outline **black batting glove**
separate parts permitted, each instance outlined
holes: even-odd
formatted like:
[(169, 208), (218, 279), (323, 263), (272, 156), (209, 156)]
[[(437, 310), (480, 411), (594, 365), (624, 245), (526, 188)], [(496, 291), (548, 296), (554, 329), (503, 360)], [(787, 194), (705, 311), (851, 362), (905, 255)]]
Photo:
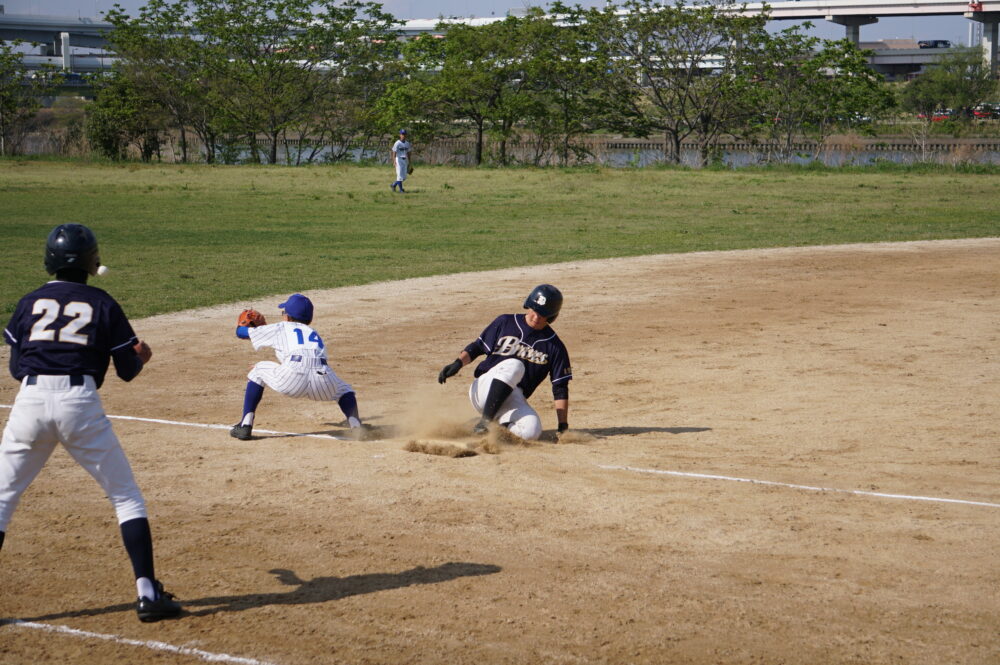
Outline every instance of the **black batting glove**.
[(463, 366), (461, 359), (457, 359), (444, 367), (440, 372), (438, 376), (438, 380), (439, 384), (444, 384), (448, 378), (457, 374)]

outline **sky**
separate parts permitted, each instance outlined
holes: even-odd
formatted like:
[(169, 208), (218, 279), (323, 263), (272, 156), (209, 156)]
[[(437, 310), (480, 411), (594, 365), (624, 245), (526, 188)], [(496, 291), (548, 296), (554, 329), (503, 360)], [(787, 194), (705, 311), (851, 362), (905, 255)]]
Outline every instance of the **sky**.
[[(518, 10), (530, 5), (548, 6), (549, 2), (517, 0), (384, 0), (382, 4), (385, 11), (400, 19), (425, 18), (436, 18), (440, 16), (476, 17), (505, 16), (510, 9)], [(861, 41), (875, 41), (885, 39), (946, 39), (958, 44), (968, 44), (970, 21), (959, 16), (915, 18), (882, 18), (877, 23), (861, 27)], [(98, 17), (112, 8), (116, 0), (0, 0), (8, 14), (40, 14), (58, 16)], [(844, 37), (844, 28), (823, 20), (816, 20), (810, 33), (822, 38), (839, 39)], [(136, 11), (145, 4), (145, 0), (117, 0), (127, 11)], [(578, 3), (585, 6), (604, 5), (603, 0), (590, 1), (582, 0)], [(791, 22), (779, 22), (780, 27), (788, 26)]]

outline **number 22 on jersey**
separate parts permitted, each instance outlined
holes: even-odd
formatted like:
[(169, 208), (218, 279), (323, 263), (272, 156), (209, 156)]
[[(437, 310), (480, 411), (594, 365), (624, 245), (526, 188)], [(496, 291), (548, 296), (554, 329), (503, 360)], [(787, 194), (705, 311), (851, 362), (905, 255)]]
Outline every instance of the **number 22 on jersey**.
[(57, 341), (56, 330), (48, 328), (59, 316), (61, 311), (71, 319), (63, 327), (58, 330), (58, 341), (84, 345), (88, 344), (90, 338), (85, 334), (79, 334), (80, 330), (92, 321), (93, 309), (89, 303), (83, 302), (69, 302), (63, 308), (57, 300), (42, 298), (35, 301), (32, 311), (32, 315), (41, 315), (31, 328), (30, 341)]

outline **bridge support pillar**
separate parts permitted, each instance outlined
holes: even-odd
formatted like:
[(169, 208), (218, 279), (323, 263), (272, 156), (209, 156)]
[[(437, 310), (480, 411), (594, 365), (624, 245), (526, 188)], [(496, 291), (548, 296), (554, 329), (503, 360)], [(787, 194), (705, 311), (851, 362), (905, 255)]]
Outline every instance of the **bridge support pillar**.
[(856, 45), (860, 43), (860, 26), (871, 24), (878, 22), (878, 16), (865, 16), (839, 15), (828, 14), (825, 18), (829, 21), (846, 27), (846, 39)]
[(72, 57), (70, 45), (70, 33), (66, 32), (61, 32), (60, 37), (61, 54), (63, 61), (62, 67), (66, 71), (70, 71), (72, 68)]
[(993, 76), (997, 77), (1000, 72), (998, 65), (998, 37), (1000, 37), (1000, 12), (969, 11), (963, 15), (968, 19), (982, 23), (982, 33), (981, 44), (984, 60), (989, 67)]

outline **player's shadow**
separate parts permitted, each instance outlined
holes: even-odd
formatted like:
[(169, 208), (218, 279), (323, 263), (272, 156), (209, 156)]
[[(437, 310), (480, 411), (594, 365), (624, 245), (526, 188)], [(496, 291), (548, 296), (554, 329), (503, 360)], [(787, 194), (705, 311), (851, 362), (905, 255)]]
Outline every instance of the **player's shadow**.
[[(449, 562), (433, 568), (419, 567), (397, 573), (376, 573), (337, 577), (317, 577), (310, 580), (302, 580), (295, 572), (285, 569), (273, 569), (269, 571), (283, 584), (294, 588), (284, 592), (206, 597), (181, 602), (192, 616), (205, 616), (222, 612), (237, 612), (272, 605), (297, 605), (329, 602), (352, 596), (417, 585), (442, 583), (459, 578), (495, 574), (502, 570), (499, 566), (487, 564)], [(199, 610), (190, 608), (205, 607)]]
[[(431, 568), (421, 566), (397, 573), (376, 573), (337, 577), (317, 577), (310, 580), (302, 580), (293, 571), (285, 569), (273, 569), (269, 572), (275, 575), (282, 584), (296, 588), (281, 592), (215, 596), (194, 599), (178, 598), (184, 610), (181, 616), (205, 616), (223, 612), (236, 612), (273, 605), (297, 605), (329, 602), (352, 596), (424, 584), (436, 584), (464, 577), (471, 577), (498, 573), (503, 569), (497, 565), (459, 562), (450, 562)], [(97, 608), (69, 611), (22, 619), (29, 622), (41, 622), (68, 618), (87, 617), (122, 612), (135, 612), (135, 603), (126, 603)]]
[[(706, 427), (643, 427), (621, 426), (619, 427), (589, 428), (582, 428), (570, 431), (576, 431), (588, 434), (598, 438), (602, 438), (614, 436), (627, 436), (650, 433), (661, 433), (678, 434), (704, 432), (713, 429)], [(543, 440), (556, 441), (558, 437), (556, 430), (545, 431), (542, 436)]]
[[(643, 427), (621, 426), (620, 427), (588, 428), (571, 429), (569, 433), (576, 432), (588, 434), (597, 439), (615, 436), (628, 436), (649, 433), (661, 433), (678, 434), (704, 432), (713, 429), (706, 427)], [(560, 438), (556, 430), (549, 430), (542, 433), (541, 440), (551, 442), (558, 441)], [(580, 443), (580, 440), (568, 439), (575, 443)]]
[(591, 428), (584, 428), (579, 430), (595, 436), (604, 437), (622, 435), (633, 435), (651, 433), (663, 433), (676, 434), (693, 433), (711, 431), (712, 428), (704, 427), (640, 427), (623, 426), (619, 427)]

